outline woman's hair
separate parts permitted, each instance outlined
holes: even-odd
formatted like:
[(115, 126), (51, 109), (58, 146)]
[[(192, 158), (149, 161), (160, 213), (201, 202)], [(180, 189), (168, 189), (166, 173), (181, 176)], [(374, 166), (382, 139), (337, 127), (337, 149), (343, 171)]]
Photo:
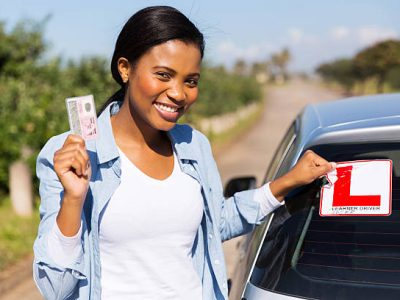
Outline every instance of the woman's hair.
[(126, 58), (133, 67), (141, 57), (149, 50), (155, 46), (171, 40), (179, 40), (191, 44), (193, 44), (199, 48), (201, 55), (203, 58), (205, 44), (203, 35), (193, 23), (183, 14), (175, 8), (167, 6), (152, 6), (143, 9), (131, 16), (122, 29), (117, 39), (111, 63), (111, 70), (113, 78), (121, 87), (117, 92), (106, 101), (100, 110), (99, 115), (112, 101), (123, 99), (125, 92), (125, 85), (118, 71), (118, 59), (122, 57)]

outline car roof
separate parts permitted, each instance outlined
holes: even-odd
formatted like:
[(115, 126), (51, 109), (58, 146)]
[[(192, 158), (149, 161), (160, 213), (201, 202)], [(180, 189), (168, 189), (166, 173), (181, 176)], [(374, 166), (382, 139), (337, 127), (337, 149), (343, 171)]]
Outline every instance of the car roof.
[(346, 98), (322, 103), (307, 105), (299, 116), (297, 120), (299, 142), (303, 149), (320, 144), (370, 142), (386, 141), (391, 142), (400, 141), (400, 93), (384, 94)]

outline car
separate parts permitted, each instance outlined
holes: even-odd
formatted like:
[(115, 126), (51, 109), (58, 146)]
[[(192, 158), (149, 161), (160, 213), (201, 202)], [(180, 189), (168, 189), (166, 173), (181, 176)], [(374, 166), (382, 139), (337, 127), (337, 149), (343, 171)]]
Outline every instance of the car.
[[(354, 97), (306, 106), (291, 125), (276, 151), (265, 176), (264, 183), (272, 180), (288, 172), (295, 164), (305, 151), (312, 150), (329, 161), (337, 162), (358, 160), (387, 159), (392, 160), (392, 213), (388, 216), (344, 216), (320, 217), (319, 210), (321, 187), (325, 184), (323, 177), (310, 184), (291, 191), (285, 198), (285, 204), (271, 214), (247, 236), (241, 245), (240, 254), (241, 259), (231, 280), (230, 299), (254, 300), (273, 299), (400, 299), (400, 93), (368, 96)], [(232, 179), (225, 188), (225, 196), (229, 196), (238, 191), (250, 188), (256, 184), (254, 177)]]

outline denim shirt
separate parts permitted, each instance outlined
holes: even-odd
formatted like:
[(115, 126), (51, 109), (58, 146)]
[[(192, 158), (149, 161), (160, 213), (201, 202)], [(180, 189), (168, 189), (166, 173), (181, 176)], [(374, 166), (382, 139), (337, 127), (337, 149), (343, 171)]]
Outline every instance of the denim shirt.
[[(81, 218), (82, 222), (82, 255), (70, 265), (62, 267), (56, 264), (48, 254), (46, 236), (54, 225), (63, 197), (63, 188), (54, 170), (53, 161), (54, 152), (61, 148), (69, 132), (51, 138), (43, 148), (37, 159), (37, 175), (40, 180), (39, 190), (41, 199), (40, 210), (41, 221), (39, 226), (38, 235), (34, 244), (34, 261), (33, 266), (35, 282), (46, 299), (101, 299), (100, 277), (101, 273), (99, 246), (99, 216), (120, 183), (121, 169), (121, 162), (111, 127), (110, 116), (119, 111), (121, 102), (112, 102), (98, 118), (99, 137), (94, 141), (87, 141), (86, 145), (92, 168), (92, 174)], [(228, 199), (224, 198), (220, 176), (207, 138), (199, 132), (186, 125), (176, 125), (168, 134), (182, 170), (200, 183), (204, 204), (203, 218), (197, 232), (192, 251), (193, 265), (202, 282), (204, 300), (217, 300), (228, 299), (227, 281), (222, 242), (250, 231), (261, 221), (260, 204), (253, 200), (255, 190), (240, 192)], [(152, 224), (143, 224), (144, 227)]]

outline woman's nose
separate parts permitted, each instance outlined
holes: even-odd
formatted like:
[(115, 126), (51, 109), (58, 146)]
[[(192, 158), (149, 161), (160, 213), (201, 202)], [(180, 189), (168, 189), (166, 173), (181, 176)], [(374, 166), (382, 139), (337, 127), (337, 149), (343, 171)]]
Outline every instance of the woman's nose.
[(178, 83), (174, 83), (167, 91), (167, 95), (171, 100), (180, 101), (184, 101), (185, 99), (185, 95), (184, 88), (183, 84)]

